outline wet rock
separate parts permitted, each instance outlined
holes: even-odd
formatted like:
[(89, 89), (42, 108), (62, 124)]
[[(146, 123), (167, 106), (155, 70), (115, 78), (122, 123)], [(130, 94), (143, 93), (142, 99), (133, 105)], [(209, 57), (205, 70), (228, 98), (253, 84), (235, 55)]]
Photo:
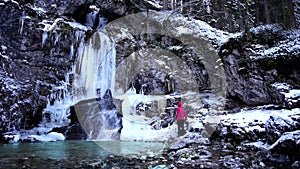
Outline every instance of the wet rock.
[(165, 128), (173, 124), (175, 120), (173, 117), (168, 117), (164, 118), (161, 124), (162, 128)]
[(189, 145), (198, 144), (210, 145), (210, 142), (208, 138), (203, 138), (201, 134), (202, 133), (198, 133), (192, 132), (194, 133), (188, 133), (184, 136), (180, 137), (175, 140), (172, 140), (172, 141), (169, 146), (170, 151), (183, 149), (184, 148), (188, 147)]
[[(65, 79), (65, 75), (72, 63), (70, 57), (70, 46), (72, 42), (71, 38), (65, 41), (58, 38), (56, 44), (48, 42), (54, 40), (56, 35), (60, 34), (61, 38), (65, 35), (74, 33), (72, 28), (67, 28), (69, 32), (60, 31), (49, 35), (47, 40), (42, 48), (42, 37), (43, 29), (42, 18), (45, 13), (36, 8), (27, 1), (17, 4), (9, 0), (6, 5), (0, 6), (0, 22), (3, 26), (0, 33), (1, 55), (0, 59), (2, 64), (0, 71), (0, 83), (1, 93), (5, 93), (0, 98), (4, 102), (1, 106), (0, 112), (3, 117), (3, 127), (0, 123), (1, 132), (24, 129), (31, 129), (37, 126), (42, 120), (42, 114), (48, 102), (49, 96), (55, 86), (59, 86)], [(11, 125), (6, 124), (9, 120)], [(12, 115), (7, 115), (8, 111)], [(47, 19), (51, 20), (51, 16)], [(3, 53), (6, 57), (2, 57)], [(68, 36), (72, 37), (73, 35)]]
[(76, 124), (75, 124), (71, 126), (67, 127), (66, 131), (64, 133), (66, 140), (85, 140), (87, 139), (87, 135), (85, 131), (83, 130), (82, 126), (78, 123)]
[[(280, 81), (289, 83), (297, 87), (299, 83), (299, 70), (294, 65), (299, 64), (300, 60), (298, 55), (290, 54), (294, 56), (290, 57), (286, 52), (280, 51), (285, 49), (285, 47), (278, 47), (279, 51), (267, 53), (263, 52), (256, 52), (260, 50), (272, 49), (277, 42), (282, 41), (297, 41), (297, 36), (291, 35), (293, 38), (289, 38), (283, 33), (284, 28), (280, 25), (269, 25), (253, 29), (253, 33), (250, 44), (243, 35), (237, 38), (232, 38), (220, 48), (220, 55), (223, 59), (224, 63), (224, 68), (227, 76), (228, 91), (230, 98), (240, 101), (249, 105), (260, 105), (272, 103), (282, 104), (284, 100), (283, 96), (271, 86), (274, 83)], [(265, 48), (257, 49), (254, 44), (266, 46)]]
[(158, 165), (152, 168), (153, 169), (165, 169), (169, 168), (165, 165)]
[(87, 165), (88, 168), (94, 169), (106, 167), (106, 165), (104, 161), (97, 161), (99, 162), (94, 162)]

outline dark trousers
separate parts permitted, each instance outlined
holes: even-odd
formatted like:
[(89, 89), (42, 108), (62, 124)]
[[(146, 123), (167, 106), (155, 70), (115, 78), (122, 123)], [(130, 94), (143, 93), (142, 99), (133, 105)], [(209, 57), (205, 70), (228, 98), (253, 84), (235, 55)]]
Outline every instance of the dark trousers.
[(181, 136), (185, 134), (184, 124), (185, 120), (177, 120), (178, 132), (178, 136)]

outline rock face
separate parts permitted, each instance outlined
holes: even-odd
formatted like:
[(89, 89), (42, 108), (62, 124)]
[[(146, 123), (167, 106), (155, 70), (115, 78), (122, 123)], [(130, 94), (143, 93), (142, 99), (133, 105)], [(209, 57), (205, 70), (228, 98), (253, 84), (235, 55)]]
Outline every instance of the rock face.
[[(24, 129), (30, 129), (37, 126), (43, 119), (42, 114), (48, 103), (52, 105), (56, 97), (60, 97), (64, 98), (65, 96), (60, 95), (61, 91), (56, 87), (64, 85), (67, 79), (67, 74), (70, 70), (75, 58), (76, 52), (72, 51), (71, 46), (77, 48), (80, 42), (78, 40), (81, 29), (72, 27), (68, 19), (60, 19), (55, 21), (49, 18), (49, 22), (43, 22), (42, 19), (46, 14), (40, 9), (34, 8), (29, 4), (18, 3), (16, 2), (8, 2), (4, 5), (0, 5), (1, 11), (0, 13), (1, 17), (0, 50), (1, 57), (0, 58), (2, 64), (1, 69), (1, 93), (5, 93), (0, 98), (2, 100), (0, 112), (2, 116), (1, 125), (1, 133), (9, 131)], [(66, 29), (55, 29), (59, 27), (63, 27)], [(52, 26), (52, 31), (48, 28)], [(50, 98), (50, 94), (55, 97)]]
[[(251, 30), (251, 35), (247, 36), (245, 34), (237, 38), (232, 38), (220, 48), (220, 56), (222, 56), (227, 77), (228, 91), (229, 97), (240, 100), (249, 105), (260, 105), (273, 103), (278, 104), (284, 103), (283, 96), (271, 85), (278, 81), (290, 83), (297, 87), (298, 87), (299, 75), (298, 69), (290, 62), (299, 63), (298, 49), (289, 53), (284, 52), (280, 50), (286, 50), (290, 47), (281, 47), (281, 43), (288, 41), (295, 42), (297, 45), (297, 36), (294, 36), (292, 32), (288, 37), (283, 28), (277, 25), (268, 26), (256, 28)], [(285, 58), (285, 62), (281, 59)], [(264, 52), (265, 49), (269, 52)]]
[(64, 134), (66, 138), (66, 140), (85, 140), (87, 139), (87, 135), (85, 131), (82, 129), (81, 125), (77, 123), (78, 124), (75, 124), (67, 128), (66, 132)]

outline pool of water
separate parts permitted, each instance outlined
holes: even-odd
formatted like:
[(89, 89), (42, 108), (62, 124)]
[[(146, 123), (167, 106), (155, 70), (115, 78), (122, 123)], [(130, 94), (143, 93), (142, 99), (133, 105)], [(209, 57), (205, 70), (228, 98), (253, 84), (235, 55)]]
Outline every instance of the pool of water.
[(145, 154), (149, 151), (153, 152), (156, 155), (160, 153), (164, 146), (165, 145), (161, 143), (141, 142), (125, 142), (117, 141), (105, 142), (97, 141), (99, 142), (87, 141), (59, 141), (57, 142), (46, 142), (26, 143), (22, 143), (0, 144), (0, 168), (21, 168), (25, 167), (32, 168), (74, 168), (84, 166), (84, 165), (103, 160), (112, 155), (116, 155), (126, 157), (124, 158), (129, 158), (133, 155), (141, 155)]
[(57, 142), (49, 142), (27, 143), (0, 144), (0, 168), (19, 168), (24, 166), (31, 167), (35, 166), (39, 168), (58, 168), (73, 167), (77, 165), (80, 165), (86, 161), (102, 159), (112, 154), (105, 150), (93, 142), (91, 141), (61, 141)]

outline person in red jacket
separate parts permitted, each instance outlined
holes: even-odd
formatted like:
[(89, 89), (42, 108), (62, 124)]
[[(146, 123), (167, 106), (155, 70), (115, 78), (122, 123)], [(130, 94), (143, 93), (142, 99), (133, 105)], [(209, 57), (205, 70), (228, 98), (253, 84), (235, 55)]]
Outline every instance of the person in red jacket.
[(187, 119), (187, 114), (184, 108), (182, 108), (182, 104), (183, 104), (182, 102), (178, 102), (178, 107), (176, 111), (176, 118), (178, 129), (178, 136), (181, 136), (185, 134), (184, 124)]

